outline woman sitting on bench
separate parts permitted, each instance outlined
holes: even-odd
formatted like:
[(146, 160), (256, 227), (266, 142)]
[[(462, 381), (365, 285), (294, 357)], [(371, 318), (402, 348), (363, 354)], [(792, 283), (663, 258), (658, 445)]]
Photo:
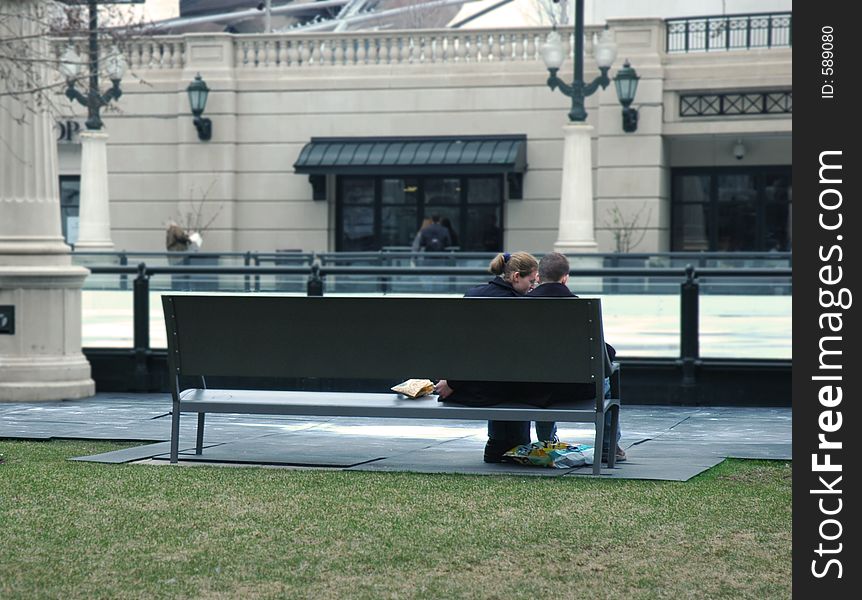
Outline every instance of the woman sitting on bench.
[[(489, 271), (496, 276), (486, 284), (469, 289), (464, 297), (522, 297), (536, 284), (538, 272), (538, 261), (527, 252), (517, 252), (512, 254), (506, 253), (499, 254), (490, 262)], [(519, 400), (514, 397), (511, 384), (498, 382), (472, 381), (456, 381), (440, 380), (435, 386), (435, 393), (439, 394), (440, 399), (470, 406), (488, 406)], [(490, 463), (498, 463), (503, 461), (503, 454), (514, 446), (530, 444), (530, 421), (488, 421), (488, 439), (484, 452), (484, 461)]]

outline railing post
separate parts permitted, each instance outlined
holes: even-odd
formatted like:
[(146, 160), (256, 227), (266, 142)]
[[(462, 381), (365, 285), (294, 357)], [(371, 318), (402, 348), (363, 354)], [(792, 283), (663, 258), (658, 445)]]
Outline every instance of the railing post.
[(311, 267), (311, 274), (307, 283), (307, 296), (324, 296), (324, 282), (320, 275), (320, 268), (318, 264), (313, 264)]
[(680, 355), (682, 366), (682, 385), (686, 387), (695, 385), (695, 368), (699, 358), (699, 286), (693, 265), (689, 264), (685, 268), (686, 279), (681, 285)]
[[(245, 292), (251, 292), (250, 281), (250, 277), (247, 273), (244, 276), (244, 286)], [(251, 261), (251, 252), (247, 251), (244, 256), (244, 266), (249, 268)]]
[(710, 43), (711, 27), (712, 19), (706, 18), (705, 21), (705, 51), (709, 53)]
[[(254, 292), (261, 292), (260, 281), (260, 276), (257, 272), (254, 277)], [(256, 253), (254, 256), (254, 263), (256, 267), (260, 267), (260, 258)]]
[[(389, 293), (389, 288), (390, 278), (385, 275), (381, 275), (379, 279), (380, 293), (385, 294)], [(379, 266), (393, 266), (390, 259), (384, 255), (383, 251), (379, 250), (375, 258)]]
[[(128, 290), (128, 275), (124, 273), (120, 275), (120, 290)], [(121, 252), (119, 258), (120, 262), (120, 266), (128, 266), (128, 257), (125, 252)]]
[(687, 18), (685, 21), (685, 31), (684, 44), (685, 52), (688, 53), (689, 51), (689, 40), (690, 26), (690, 22)]
[(772, 48), (772, 41), (773, 19), (773, 15), (767, 15), (767, 48)]
[(137, 276), (134, 281), (133, 296), (134, 342), (135, 368), (135, 386), (138, 391), (147, 391), (149, 387), (148, 357), (149, 353), (149, 278), (145, 263), (139, 263), (137, 269)]
[(745, 49), (751, 49), (751, 34), (752, 18), (750, 15), (747, 17), (746, 36), (746, 44)]

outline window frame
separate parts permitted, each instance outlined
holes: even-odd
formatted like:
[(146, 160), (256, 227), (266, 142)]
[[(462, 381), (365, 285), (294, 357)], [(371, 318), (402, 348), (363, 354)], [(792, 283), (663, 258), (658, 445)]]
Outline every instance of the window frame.
[[(416, 180), (418, 189), (416, 195), (416, 226), (417, 231), (424, 219), (431, 215), (425, 198), (426, 182), (432, 179), (458, 179), (460, 188), (458, 202), (459, 226), (456, 232), (461, 240), (466, 240), (466, 221), (470, 208), (493, 206), (498, 210), (499, 224), (505, 223), (505, 173), (481, 173), (461, 174), (457, 173), (421, 174), (409, 174), (405, 173), (389, 174), (370, 174), (368, 175), (336, 175), (335, 236), (335, 251), (344, 251), (344, 208), (351, 205), (345, 202), (345, 184), (347, 180), (364, 179), (372, 179), (374, 183), (373, 236), (377, 250), (382, 249), (382, 241), (383, 179)], [(468, 203), (470, 179), (496, 179), (498, 183), (498, 199), (494, 202), (480, 202)]]
[[(766, 245), (767, 236), (766, 210), (767, 204), (780, 204), (773, 201), (767, 203), (766, 192), (767, 177), (784, 176), (792, 187), (792, 165), (765, 165), (740, 167), (733, 166), (717, 167), (676, 167), (671, 169), (670, 178), (671, 203), (670, 226), (670, 251), (688, 251), (678, 247), (678, 243), (684, 241), (677, 239), (676, 233), (677, 229), (678, 209), (683, 206), (692, 205), (705, 206), (709, 218), (706, 224), (707, 251), (712, 252), (720, 251), (719, 246), (719, 177), (729, 175), (747, 175), (753, 178), (756, 201), (755, 248), (746, 250), (733, 250), (737, 252), (764, 252), (770, 250)], [(709, 199), (705, 202), (685, 202), (676, 197), (676, 176), (709, 176)], [(787, 200), (788, 207), (792, 206), (792, 200)]]

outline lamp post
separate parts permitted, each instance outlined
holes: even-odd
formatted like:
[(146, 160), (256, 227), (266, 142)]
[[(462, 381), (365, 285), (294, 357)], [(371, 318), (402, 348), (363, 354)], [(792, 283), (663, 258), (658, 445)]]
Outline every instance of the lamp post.
[[(574, 68), (573, 81), (569, 84), (558, 77), (558, 73), (565, 59), (561, 38), (556, 30), (552, 31), (541, 49), (542, 57), (550, 74), (547, 83), (551, 90), (558, 90), (571, 99), (571, 108), (568, 114), (570, 123), (564, 126), (564, 142), (561, 197), (558, 236), (554, 249), (562, 253), (595, 252), (598, 248), (595, 239), (593, 216), (591, 136), (593, 127), (586, 124), (585, 98), (610, 85), (608, 73), (617, 53), (617, 47), (612, 32), (606, 28), (594, 42), (594, 57), (601, 74), (590, 82), (586, 83), (583, 76), (584, 0), (576, 0), (575, 7), (574, 54)], [(636, 130), (637, 112), (629, 106), (633, 100), (639, 78), (627, 61), (616, 79), (616, 88), (624, 108), (624, 130), (628, 132)]]
[(88, 88), (85, 94), (74, 87), (81, 70), (82, 61), (71, 44), (60, 58), (60, 71), (67, 81), (66, 97), (88, 108), (88, 116), (86, 123), (87, 131), (81, 134), (82, 152), (79, 222), (79, 232), (75, 250), (113, 250), (114, 246), (111, 240), (107, 172), (106, 144), (108, 135), (102, 131), (103, 125), (99, 111), (111, 101), (121, 97), (120, 81), (126, 70), (125, 59), (117, 47), (113, 45), (105, 61), (106, 71), (112, 82), (112, 87), (102, 94), (99, 90), (99, 53), (97, 0), (88, 0), (89, 16), (88, 55)]

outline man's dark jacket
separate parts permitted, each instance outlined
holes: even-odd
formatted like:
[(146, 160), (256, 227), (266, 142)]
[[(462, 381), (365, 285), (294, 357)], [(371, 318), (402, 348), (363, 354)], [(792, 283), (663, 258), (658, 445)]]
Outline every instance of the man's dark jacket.
[[(551, 283), (545, 283), (540, 285), (527, 293), (527, 297), (567, 297), (578, 298), (566, 285), (556, 282)], [(615, 349), (611, 345), (606, 343), (607, 352), (611, 361), (614, 361), (616, 353)]]

